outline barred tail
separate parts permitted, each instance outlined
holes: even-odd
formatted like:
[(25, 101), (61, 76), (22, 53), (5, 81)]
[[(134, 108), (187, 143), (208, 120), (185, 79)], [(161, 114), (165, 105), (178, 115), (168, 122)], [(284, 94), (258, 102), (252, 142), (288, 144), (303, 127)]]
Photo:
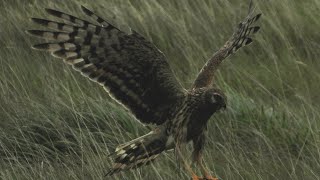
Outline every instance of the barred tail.
[(119, 145), (111, 156), (114, 156), (115, 158), (113, 167), (107, 172), (106, 176), (110, 176), (121, 171), (136, 168), (145, 165), (149, 164), (153, 161), (159, 156), (161, 152), (165, 150), (165, 141), (167, 140), (160, 138), (159, 134), (155, 134), (152, 130), (152, 132), (122, 145)]

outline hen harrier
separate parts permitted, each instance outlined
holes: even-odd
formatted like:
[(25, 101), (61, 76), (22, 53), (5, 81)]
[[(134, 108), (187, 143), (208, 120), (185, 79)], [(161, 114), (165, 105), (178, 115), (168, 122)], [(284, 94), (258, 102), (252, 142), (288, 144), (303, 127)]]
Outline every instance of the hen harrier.
[(192, 141), (194, 147), (193, 160), (198, 166), (206, 179), (213, 179), (205, 168), (202, 158), (202, 153), (205, 142), (205, 132), (208, 119), (217, 111), (226, 107), (226, 98), (222, 91), (213, 86), (214, 73), (222, 61), (243, 46), (250, 44), (252, 40), (251, 36), (259, 30), (259, 26), (252, 25), (260, 18), (261, 14), (254, 15), (250, 9), (248, 16), (239, 24), (231, 37), (213, 56), (203, 67), (194, 82), (191, 88), (187, 90), (182, 87), (173, 74), (165, 56), (158, 48), (134, 30), (130, 35), (124, 32), (109, 23), (85, 7), (81, 6), (83, 12), (97, 22), (93, 23), (53, 9), (46, 9), (47, 13), (58, 18), (63, 19), (64, 23), (32, 17), (32, 21), (53, 30), (27, 30), (29, 34), (52, 41), (45, 43), (34, 45), (33, 49), (49, 51), (54, 56), (62, 59), (83, 75), (98, 83), (119, 103), (129, 110), (138, 121), (145, 124), (154, 124), (158, 127), (146, 135), (118, 146), (113, 154), (114, 158), (114, 165), (106, 175), (111, 175), (127, 169), (135, 168), (150, 163), (164, 151), (174, 149), (186, 168), (192, 175), (192, 179), (199, 179), (185, 160), (180, 150), (182, 145)]

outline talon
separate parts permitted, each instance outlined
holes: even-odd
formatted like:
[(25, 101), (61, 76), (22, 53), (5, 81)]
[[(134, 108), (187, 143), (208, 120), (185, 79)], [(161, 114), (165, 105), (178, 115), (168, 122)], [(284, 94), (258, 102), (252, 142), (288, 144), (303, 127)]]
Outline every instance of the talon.
[(203, 179), (208, 180), (218, 180), (218, 178), (214, 178), (214, 177), (209, 176)]
[(193, 175), (192, 178), (192, 180), (218, 180), (218, 178), (210, 177), (212, 176), (207, 177), (204, 177), (202, 178), (195, 175)]
[(196, 175), (192, 175), (192, 180), (202, 180), (202, 178), (201, 178)]

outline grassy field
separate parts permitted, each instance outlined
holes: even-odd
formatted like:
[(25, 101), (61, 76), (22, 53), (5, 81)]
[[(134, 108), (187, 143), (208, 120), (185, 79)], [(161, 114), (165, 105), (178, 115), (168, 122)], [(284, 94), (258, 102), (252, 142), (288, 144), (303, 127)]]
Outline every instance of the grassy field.
[[(249, 2), (230, 0), (205, 0), (201, 1), (187, 0), (152, 0), (148, 1), (138, 0), (123, 1), (113, 0), (65, 0), (0, 0), (0, 179), (102, 179), (113, 161), (107, 156), (117, 145), (148, 132), (147, 128), (136, 122), (120, 105), (116, 104), (100, 86), (83, 77), (69, 67), (45, 53), (34, 51), (29, 47), (38, 41), (26, 35), (25, 30), (37, 28), (28, 18), (33, 17), (47, 17), (43, 9), (47, 7), (58, 9), (84, 17), (78, 5), (82, 4), (95, 11), (123, 30), (135, 29), (156, 44), (166, 55), (175, 74), (185, 87), (190, 86), (199, 70), (209, 57), (229, 38), (235, 26), (247, 14)], [(223, 180), (288, 179), (320, 179), (320, 71), (320, 33), (320, 0), (301, 1), (283, 0), (256, 0), (256, 12), (262, 12), (261, 29), (252, 45), (243, 49), (223, 63), (218, 73), (218, 86), (225, 91), (228, 97), (228, 107), (226, 111), (216, 114), (209, 122), (209, 129), (205, 154), (206, 161), (213, 174)], [(117, 175), (110, 179), (161, 179), (165, 180), (190, 179), (189, 175), (176, 165), (174, 153), (168, 151), (152, 165)]]

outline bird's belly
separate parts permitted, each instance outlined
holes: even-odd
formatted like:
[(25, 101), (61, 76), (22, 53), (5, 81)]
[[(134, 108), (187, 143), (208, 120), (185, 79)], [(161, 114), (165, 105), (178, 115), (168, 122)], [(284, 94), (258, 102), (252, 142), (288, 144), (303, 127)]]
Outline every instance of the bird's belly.
[(201, 134), (202, 134), (205, 129), (206, 125), (206, 122), (204, 123), (200, 121), (192, 120), (191, 121), (188, 125), (187, 130), (187, 141), (189, 141), (197, 137)]

